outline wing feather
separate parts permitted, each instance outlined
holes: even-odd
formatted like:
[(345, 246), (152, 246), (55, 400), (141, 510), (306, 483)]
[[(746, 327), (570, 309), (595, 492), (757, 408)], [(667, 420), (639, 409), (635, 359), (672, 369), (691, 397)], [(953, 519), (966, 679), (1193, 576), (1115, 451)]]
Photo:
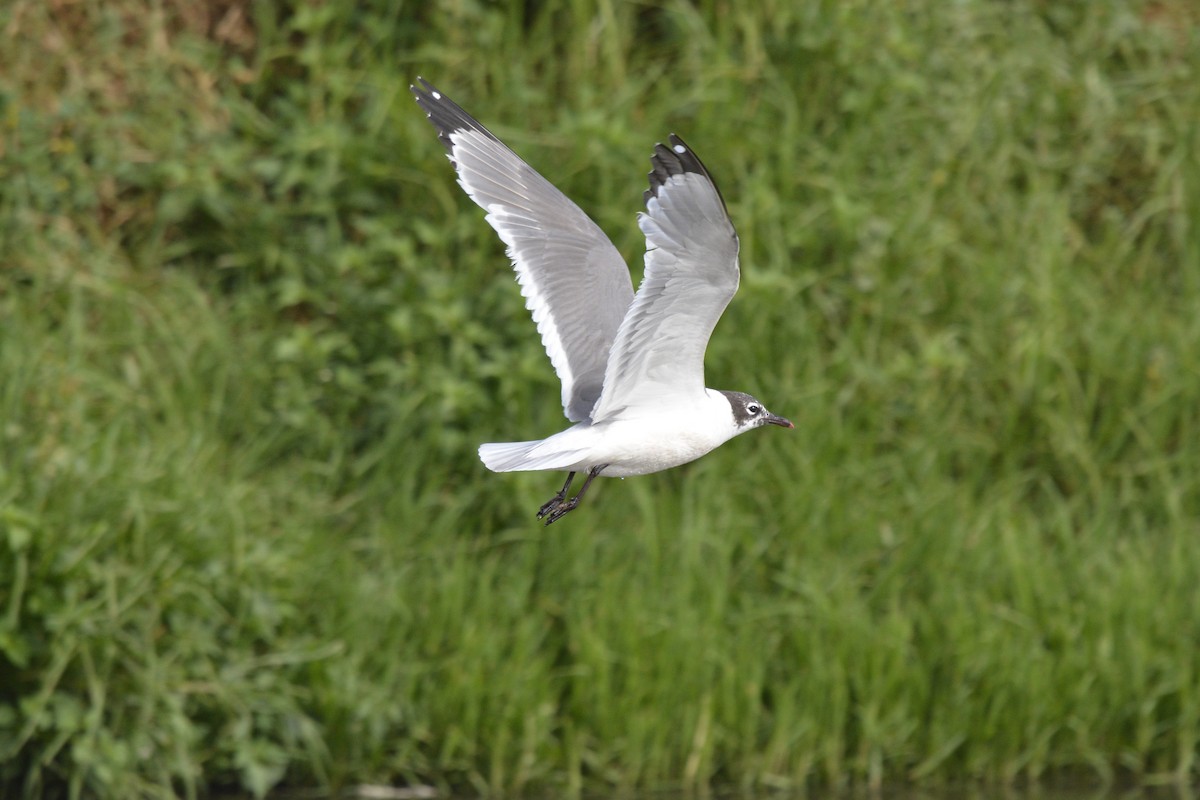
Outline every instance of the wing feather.
[(468, 196), (487, 212), (486, 219), (507, 246), (526, 304), (541, 336), (542, 343), (561, 382), (564, 413), (572, 422), (588, 419), (602, 390), (609, 351), (634, 296), (627, 264), (597, 225), (577, 206), (472, 117), (420, 77), (421, 87), (410, 87), (418, 103), (435, 127)]
[(594, 423), (619, 414), (636, 415), (638, 408), (653, 408), (677, 400), (697, 399), (704, 393), (704, 354), (712, 332), (739, 285), (738, 239), (719, 190), (699, 159), (678, 136), (670, 135), (670, 147), (658, 144), (652, 159), (649, 190), (645, 194), (647, 211), (639, 216), (639, 225), (647, 239), (646, 268), (643, 281), (617, 334), (607, 364), (602, 394), (591, 416)]

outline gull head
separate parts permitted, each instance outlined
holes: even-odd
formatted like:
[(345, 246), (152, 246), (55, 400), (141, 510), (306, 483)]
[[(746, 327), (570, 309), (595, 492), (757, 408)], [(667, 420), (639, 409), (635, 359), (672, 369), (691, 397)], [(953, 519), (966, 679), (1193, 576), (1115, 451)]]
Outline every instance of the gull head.
[(767, 425), (776, 425), (787, 428), (794, 428), (793, 423), (789, 420), (768, 411), (765, 405), (751, 395), (742, 392), (723, 391), (719, 392), (727, 399), (731, 408), (732, 417), (736, 435), (751, 429)]

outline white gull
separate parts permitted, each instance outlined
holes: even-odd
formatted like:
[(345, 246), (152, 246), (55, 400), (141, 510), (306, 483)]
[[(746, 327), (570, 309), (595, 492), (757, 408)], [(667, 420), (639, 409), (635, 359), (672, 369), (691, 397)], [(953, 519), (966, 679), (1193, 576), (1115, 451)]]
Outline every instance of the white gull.
[[(635, 296), (626, 262), (597, 225), (576, 205), (466, 112), (425, 80), (410, 89), (436, 129), (467, 195), (487, 212), (486, 219), (508, 247), (521, 290), (561, 384), (564, 414), (575, 425), (540, 441), (482, 444), (478, 456), (493, 471), (557, 470), (570, 473), (560, 491), (537, 512), (547, 525), (574, 509), (596, 476), (623, 477), (657, 472), (692, 461), (747, 430), (769, 424), (792, 428), (791, 421), (773, 414), (749, 394), (709, 389), (704, 386), (703, 358), (710, 334), (739, 286), (738, 239), (717, 186), (693, 151), (676, 134), (655, 147), (645, 209), (637, 221), (647, 240), (644, 280)], [(588, 476), (575, 497), (567, 494), (576, 472)]]

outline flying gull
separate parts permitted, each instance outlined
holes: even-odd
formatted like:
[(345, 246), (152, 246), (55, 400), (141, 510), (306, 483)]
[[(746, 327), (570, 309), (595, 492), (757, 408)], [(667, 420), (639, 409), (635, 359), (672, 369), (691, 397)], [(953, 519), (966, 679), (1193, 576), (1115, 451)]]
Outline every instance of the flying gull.
[[(486, 219), (508, 248), (523, 295), (562, 387), (562, 406), (573, 426), (540, 441), (481, 444), (478, 455), (488, 468), (498, 472), (544, 470), (566, 471), (568, 477), (559, 492), (539, 509), (537, 516), (548, 525), (575, 509), (596, 476), (622, 477), (652, 473), (690, 462), (745, 431), (768, 424), (794, 427), (749, 394), (705, 388), (703, 362), (708, 339), (739, 285), (738, 238), (716, 184), (692, 149), (674, 134), (655, 146), (644, 211), (637, 220), (647, 242), (644, 279), (635, 296), (627, 265), (609, 239), (583, 211), (464, 110), (421, 77), (410, 89), (439, 134), (466, 194), (487, 213)], [(577, 472), (587, 476), (574, 498), (567, 493)]]

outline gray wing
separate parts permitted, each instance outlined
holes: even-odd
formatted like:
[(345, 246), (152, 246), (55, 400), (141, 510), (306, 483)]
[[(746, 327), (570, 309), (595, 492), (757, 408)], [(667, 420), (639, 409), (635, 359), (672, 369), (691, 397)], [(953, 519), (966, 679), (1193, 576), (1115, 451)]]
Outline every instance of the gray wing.
[(459, 176), (459, 182), (470, 198), (487, 212), (486, 219), (507, 246), (524, 298), (561, 384), (564, 413), (571, 421), (587, 420), (601, 392), (610, 348), (634, 296), (628, 267), (601, 229), (577, 206), (472, 117), (420, 77), (421, 88), (409, 87), (434, 126)]
[(606, 369), (603, 393), (592, 414), (594, 423), (621, 413), (636, 414), (639, 407), (660, 407), (666, 402), (699, 398), (704, 392), (703, 360), (709, 336), (739, 286), (738, 239), (718, 189), (699, 159), (678, 136), (669, 136), (670, 146), (656, 145), (649, 189), (645, 194), (647, 211), (639, 216), (639, 226), (647, 238), (646, 268), (643, 281), (617, 334)]

